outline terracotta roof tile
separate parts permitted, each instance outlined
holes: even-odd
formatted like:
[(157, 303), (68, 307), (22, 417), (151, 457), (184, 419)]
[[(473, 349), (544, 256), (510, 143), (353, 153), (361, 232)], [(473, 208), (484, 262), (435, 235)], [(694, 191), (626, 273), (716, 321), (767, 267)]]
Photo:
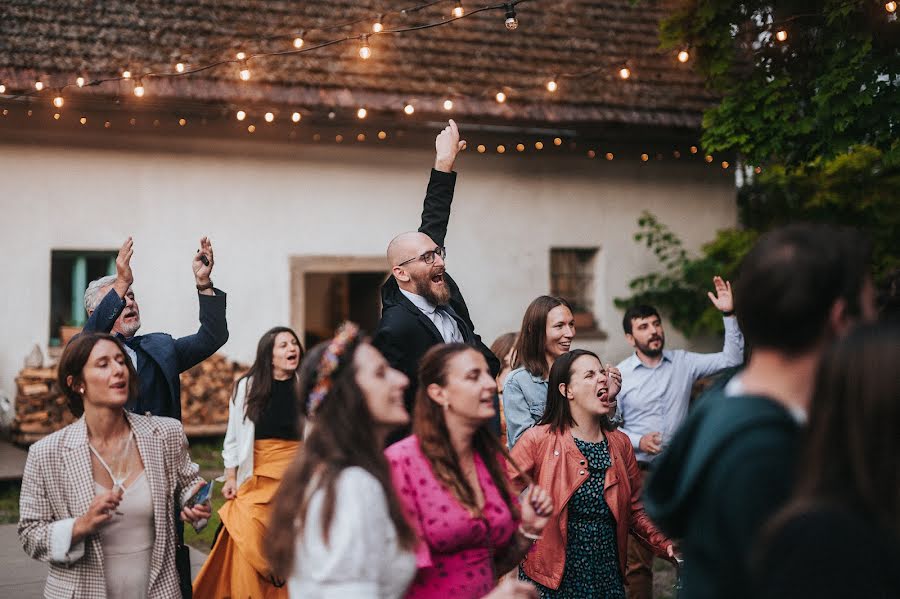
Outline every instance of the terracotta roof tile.
[[(487, 11), (442, 27), (395, 35), (374, 35), (368, 40), (374, 55), (367, 61), (359, 60), (357, 41), (296, 55), (251, 60), (252, 81), (238, 82), (236, 64), (225, 65), (189, 77), (145, 80), (148, 98), (232, 104), (266, 101), (278, 105), (302, 105), (310, 109), (364, 105), (373, 110), (400, 110), (406, 101), (413, 101), (417, 111), (440, 113), (444, 98), (454, 98), (454, 114), (501, 123), (565, 126), (606, 124), (698, 128), (703, 110), (714, 100), (700, 78), (668, 52), (658, 51), (658, 22), (668, 2), (647, 0), (634, 5), (628, 0), (534, 0), (518, 5), (519, 28), (512, 33), (504, 28), (502, 11)], [(118, 76), (125, 67), (136, 73), (173, 70), (177, 61), (195, 66), (233, 57), (238, 48), (249, 53), (292, 49), (291, 38), (305, 29), (305, 47), (344, 35), (371, 32), (372, 15), (415, 3), (337, 0), (275, 1), (243, 0), (102, 0), (6, 0), (0, 8), (0, 80), (7, 85), (7, 93), (30, 86), (38, 75), (51, 88), (73, 80), (79, 73), (91, 79)], [(446, 1), (405, 15), (390, 13), (383, 20), (386, 30), (448, 18), (454, 2)], [(116, 95), (115, 83), (100, 88), (75, 90), (66, 93)], [(552, 96), (543, 85), (555, 73), (561, 89)], [(316, 29), (358, 19), (364, 21), (333, 32)], [(617, 70), (625, 60), (634, 75), (626, 82), (618, 77)], [(597, 66), (595, 73), (577, 78), (559, 78), (559, 74), (581, 72)], [(502, 106), (493, 99), (497, 90), (504, 90), (509, 99)], [(284, 37), (241, 44), (243, 40), (280, 34)], [(463, 5), (471, 10), (485, 3), (468, 0)]]

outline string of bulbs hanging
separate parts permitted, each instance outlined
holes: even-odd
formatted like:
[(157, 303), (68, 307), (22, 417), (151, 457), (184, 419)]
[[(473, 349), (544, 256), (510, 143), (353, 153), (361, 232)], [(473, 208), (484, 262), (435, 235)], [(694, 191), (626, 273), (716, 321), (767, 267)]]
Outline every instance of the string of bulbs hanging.
[[(238, 80), (246, 82), (252, 79), (251, 62), (260, 58), (295, 55), (319, 50), (333, 45), (354, 42), (358, 43), (358, 55), (361, 60), (372, 59), (373, 53), (369, 40), (371, 35), (395, 35), (448, 25), (456, 21), (489, 11), (503, 11), (505, 28), (510, 31), (518, 30), (519, 23), (516, 7), (527, 0), (515, 0), (482, 6), (466, 10), (461, 0), (435, 0), (408, 8), (380, 13), (372, 19), (371, 32), (348, 35), (309, 45), (304, 38), (308, 31), (301, 31), (299, 35), (278, 34), (243, 41), (245, 47), (256, 41), (286, 38), (291, 40), (291, 49), (249, 54), (244, 51), (237, 52), (233, 57), (204, 64), (188, 65), (183, 62), (176, 63), (173, 71), (163, 70), (143, 73), (137, 78), (127, 68), (118, 76), (88, 80), (83, 76), (76, 77), (74, 83), (66, 83), (54, 89), (53, 105), (58, 109), (64, 105), (63, 93), (69, 87), (95, 87), (123, 81), (133, 81), (133, 95), (141, 99), (148, 92), (144, 82), (163, 78), (186, 77), (227, 65), (236, 65)], [(385, 17), (393, 13), (410, 14), (439, 3), (453, 1), (450, 18), (414, 26), (394, 28), (385, 28)], [(576, 73), (565, 73), (551, 76), (544, 85), (550, 93), (556, 93), (560, 88), (557, 79), (568, 78), (575, 79), (585, 77), (607, 67), (601, 65)], [(47, 86), (39, 80), (34, 83), (34, 89), (7, 96), (10, 101), (21, 98), (29, 99), (43, 91)], [(353, 21), (319, 28), (315, 31), (328, 31), (354, 25), (367, 20), (361, 17)], [(620, 79), (629, 79), (633, 73), (626, 61), (615, 68)], [(506, 102), (509, 88), (493, 93), (498, 104)], [(403, 106), (404, 114), (411, 115), (416, 109), (410, 102)], [(445, 110), (452, 110), (454, 102), (449, 97), (442, 103)], [(679, 62), (687, 62), (689, 55), (685, 49), (678, 54)], [(0, 82), (0, 94), (5, 94), (6, 86)]]

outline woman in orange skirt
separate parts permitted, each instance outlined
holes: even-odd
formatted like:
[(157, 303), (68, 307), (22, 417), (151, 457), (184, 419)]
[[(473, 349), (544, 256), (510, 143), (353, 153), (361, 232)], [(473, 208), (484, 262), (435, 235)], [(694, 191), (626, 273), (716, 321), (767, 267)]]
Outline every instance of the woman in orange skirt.
[(299, 446), (299, 416), (297, 408), (297, 370), (303, 351), (296, 334), (287, 327), (275, 327), (264, 334), (259, 343), (255, 362), (246, 375), (238, 380), (229, 411), (229, 421), (223, 449), (225, 480), (222, 491), (227, 501), (219, 511), (222, 527), (210, 554), (194, 582), (193, 591), (195, 599), (245, 598), (262, 599), (286, 599), (288, 595), (284, 582), (272, 576), (262, 545), (268, 528), (272, 499), (280, 484), (285, 469), (291, 462)]

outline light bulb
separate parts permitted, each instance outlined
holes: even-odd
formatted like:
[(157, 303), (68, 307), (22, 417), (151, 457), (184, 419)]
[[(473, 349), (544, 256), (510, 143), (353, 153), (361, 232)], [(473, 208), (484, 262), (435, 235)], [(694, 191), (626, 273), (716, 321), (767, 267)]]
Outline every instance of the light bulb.
[(516, 146), (516, 150), (520, 152), (522, 152), (526, 149), (525, 148), (524, 144), (520, 143), (519, 142)]
[(81, 117), (79, 120), (80, 124), (85, 125), (86, 125), (87, 121), (87, 118), (85, 117)]
[(505, 27), (511, 31), (516, 30), (519, 24), (517, 19), (515, 10), (512, 4), (506, 4), (505, 11)]
[(649, 158), (648, 154), (644, 153), (642, 153), (640, 157), (641, 159), (641, 161), (646, 162), (650, 159)]
[(486, 148), (484, 145), (480, 144), (477, 147), (477, 151), (480, 153), (485, 153), (486, 149)]
[(495, 98), (498, 103), (504, 103), (506, 99), (506, 96), (504, 92), (501, 91), (496, 94)]
[(382, 22), (382, 15), (379, 15), (376, 21), (373, 25), (372, 28), (373, 32), (378, 33), (380, 33), (384, 28)]
[(558, 137), (554, 138), (553, 142), (555, 146), (560, 146), (562, 143), (562, 139)]
[(606, 160), (610, 161), (614, 159), (614, 155), (612, 152), (608, 152), (605, 156)]
[(133, 92), (136, 97), (143, 97), (145, 92), (145, 89), (139, 79), (135, 84)]
[(246, 53), (242, 51), (239, 51), (236, 55), (237, 60), (244, 60), (246, 57)]
[(302, 48), (304, 44), (304, 40), (300, 37), (296, 37), (293, 41), (293, 46), (297, 49), (298, 49)]
[(406, 104), (403, 109), (405, 114), (409, 115), (413, 114), (415, 110), (413, 105), (411, 104)]
[(787, 40), (788, 36), (788, 34), (786, 30), (782, 29), (776, 32), (776, 39), (781, 42), (783, 42)]
[(362, 38), (361, 45), (358, 52), (361, 59), (366, 60), (370, 58), (371, 54), (371, 49), (368, 44), (368, 36), (364, 35)]
[(362, 119), (366, 118), (367, 114), (367, 110), (364, 108), (359, 108), (357, 112), (357, 118)]
[(556, 81), (555, 80), (551, 80), (546, 83), (546, 87), (548, 91), (552, 93), (553, 92), (557, 91), (558, 87), (558, 85)]
[(382, 130), (383, 131), (379, 131), (377, 135), (379, 140), (384, 140), (387, 138), (387, 134), (386, 132)]
[(294, 112), (291, 117), (293, 122), (296, 123), (300, 121), (302, 117), (300, 113), (298, 112)]
[(264, 116), (265, 120), (270, 123), (274, 121), (274, 114), (271, 112), (266, 112)]
[(175, 65), (176, 72), (181, 73), (183, 73), (185, 69), (185, 65), (180, 62)]
[(122, 77), (125, 79), (130, 79), (132, 75), (133, 74), (129, 71), (131, 70), (124, 70), (122, 73)]
[(44, 86), (42, 82), (41, 81), (37, 81), (34, 85), (35, 85), (35, 89), (38, 91), (40, 91), (42, 90)]
[(247, 117), (246, 112), (242, 110), (238, 110), (240, 111), (237, 111), (236, 116), (237, 120), (242, 121)]
[(80, 76), (76, 78), (76, 83), (78, 87), (83, 87), (85, 83), (85, 78)]
[(631, 72), (629, 68), (626, 66), (624, 66), (620, 68), (619, 73), (620, 78), (624, 80), (627, 79), (631, 76)]
[(680, 63), (685, 63), (689, 60), (690, 56), (688, 51), (686, 50), (682, 50), (678, 53), (677, 57)]
[(251, 76), (250, 70), (246, 64), (244, 64), (239, 72), (239, 76), (241, 80), (246, 81), (250, 80)]
[(183, 127), (183, 125), (184, 127), (187, 123), (186, 119), (182, 118), (180, 118), (178, 122), (179, 125)]
[(64, 101), (63, 97), (58, 95), (53, 100), (53, 104), (56, 108), (60, 108), (64, 105)]
[(251, 124), (252, 125), (249, 125), (247, 129), (249, 133), (254, 133), (256, 129), (255, 125)]
[(462, 17), (464, 14), (464, 9), (462, 6), (461, 1), (457, 0), (456, 4), (452, 11), (453, 17), (458, 18)]
[(535, 144), (535, 149), (540, 150), (542, 150), (544, 146), (543, 142), (539, 141), (538, 140)]
[(898, 2), (892, 1), (885, 3), (885, 8), (887, 12), (892, 13), (894, 13), (897, 9), (897, 3)]
[(2, 84), (0, 84), (0, 94), (1, 94), (5, 93), (6, 89), (6, 86)]
[(502, 144), (497, 146), (497, 152), (501, 154), (505, 153), (506, 149), (504, 145), (503, 146)]
[(446, 99), (443, 103), (443, 108), (448, 111), (452, 110), (453, 106), (453, 101), (449, 99)]
[(728, 169), (730, 165), (728, 161), (724, 161), (721, 163), (721, 167), (724, 169)]

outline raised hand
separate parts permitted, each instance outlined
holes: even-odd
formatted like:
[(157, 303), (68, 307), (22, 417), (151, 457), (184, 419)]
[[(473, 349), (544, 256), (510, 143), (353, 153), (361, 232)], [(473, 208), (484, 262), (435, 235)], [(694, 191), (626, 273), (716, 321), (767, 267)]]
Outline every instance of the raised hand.
[(72, 531), (72, 544), (96, 532), (111, 521), (123, 495), (122, 490), (114, 490), (95, 495), (86, 513), (76, 519)]
[(434, 168), (439, 171), (446, 172), (452, 172), (456, 156), (461, 151), (466, 148), (466, 142), (460, 139), (459, 130), (454, 120), (450, 119), (448, 125), (435, 139), (436, 158)]
[(734, 308), (732, 289), (729, 281), (725, 281), (718, 275), (712, 278), (715, 290), (715, 294), (708, 292), (708, 296), (713, 305), (721, 312), (732, 312)]
[(611, 364), (606, 364), (605, 369), (607, 377), (608, 396), (611, 400), (615, 398), (621, 389), (622, 379), (622, 375), (618, 368), (617, 368)]
[(200, 248), (195, 255), (193, 259), (192, 266), (197, 285), (205, 285), (209, 283), (211, 274), (214, 264), (214, 256), (211, 241), (205, 236), (200, 239)]
[(130, 263), (133, 253), (133, 238), (129, 236), (120, 248), (115, 261), (116, 267), (116, 279), (113, 286), (120, 298), (124, 298), (132, 284), (134, 279)]

